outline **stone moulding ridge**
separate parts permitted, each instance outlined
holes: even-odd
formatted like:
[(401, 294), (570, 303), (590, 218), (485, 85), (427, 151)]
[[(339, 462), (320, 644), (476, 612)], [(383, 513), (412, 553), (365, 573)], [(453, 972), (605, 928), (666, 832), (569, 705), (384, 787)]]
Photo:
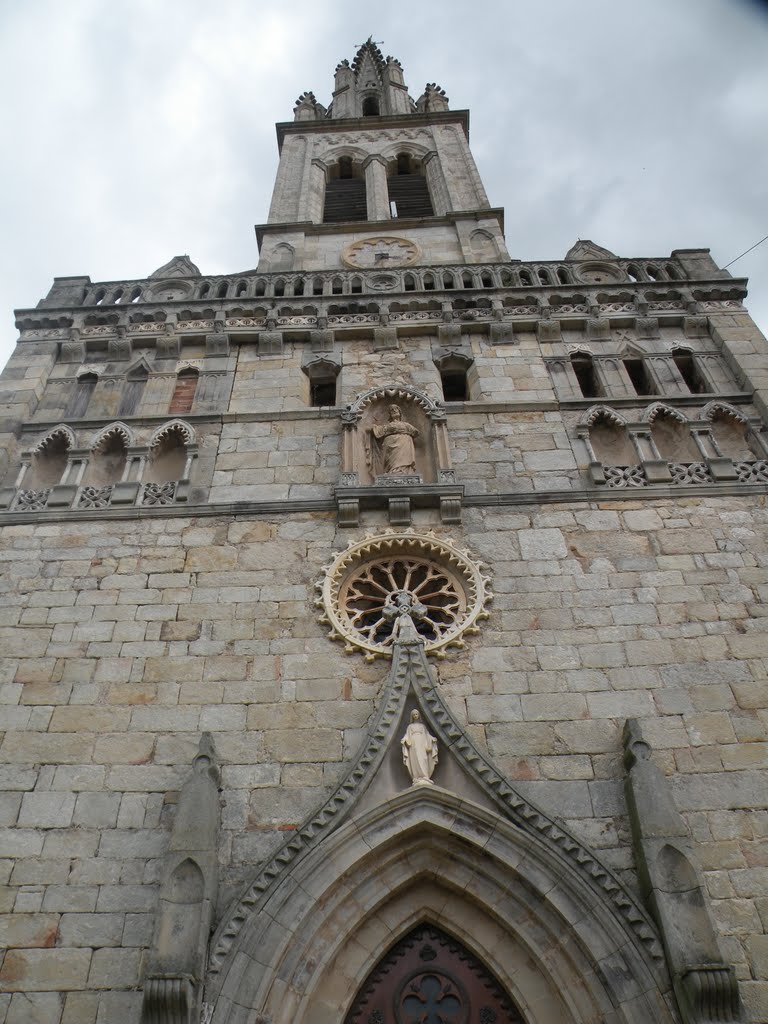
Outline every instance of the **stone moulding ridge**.
[(400, 720), (407, 697), (412, 693), (440, 742), (453, 753), (460, 765), (481, 788), (505, 818), (535, 838), (585, 877), (590, 886), (606, 899), (634, 936), (637, 943), (659, 970), (664, 969), (664, 957), (656, 929), (648, 914), (592, 850), (571, 835), (567, 829), (521, 796), (472, 742), (458, 724), (437, 690), (421, 643), (398, 641), (379, 709), (369, 729), (368, 739), (354, 763), (330, 797), (271, 858), (224, 916), (211, 943), (208, 971), (211, 976), (218, 976), (249, 918), (296, 861), (319, 843), (347, 818), (372, 779), (387, 750), (393, 729)]
[[(334, 513), (337, 509), (336, 498), (320, 499), (295, 498), (282, 500), (229, 502), (167, 506), (160, 509), (138, 506), (103, 509), (97, 512), (78, 509), (52, 510), (44, 509), (32, 513), (13, 510), (0, 512), (0, 526), (85, 521), (163, 517), (217, 517), (221, 516), (295, 514), (322, 512)], [(687, 485), (684, 491), (667, 484), (654, 484), (642, 488), (622, 489), (606, 491), (605, 487), (592, 487), (569, 491), (562, 490), (463, 495), (463, 506), (489, 508), (541, 506), (600, 502), (647, 501), (679, 501), (680, 497), (735, 498), (768, 495), (768, 482), (719, 482)]]

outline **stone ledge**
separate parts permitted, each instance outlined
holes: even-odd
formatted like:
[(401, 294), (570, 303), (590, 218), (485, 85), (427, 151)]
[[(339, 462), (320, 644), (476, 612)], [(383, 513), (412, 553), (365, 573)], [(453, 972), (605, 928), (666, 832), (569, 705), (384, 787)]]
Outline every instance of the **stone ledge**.
[[(251, 501), (199, 505), (185, 504), (176, 506), (138, 507), (90, 511), (80, 510), (49, 512), (45, 510), (32, 514), (4, 513), (0, 519), (0, 527), (7, 525), (70, 523), (78, 521), (121, 520), (171, 517), (192, 518), (227, 516), (267, 516), (319, 512), (336, 513), (338, 500), (330, 496), (326, 499), (289, 499), (263, 502)], [(723, 498), (742, 498), (753, 495), (768, 496), (768, 484), (734, 484), (728, 483), (684, 486), (652, 485), (640, 488), (614, 489), (589, 487), (576, 490), (555, 489), (548, 491), (502, 492), (494, 494), (463, 494), (462, 507), (527, 506), (582, 502), (586, 503), (627, 502), (679, 499), (694, 497)], [(436, 491), (445, 491), (444, 487), (434, 484)]]

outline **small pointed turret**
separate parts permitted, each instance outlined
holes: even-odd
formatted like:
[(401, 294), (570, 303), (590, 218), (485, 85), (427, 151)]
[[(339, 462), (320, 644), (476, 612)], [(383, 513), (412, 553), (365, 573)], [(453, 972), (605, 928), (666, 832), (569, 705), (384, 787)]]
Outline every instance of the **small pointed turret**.
[(425, 87), (425, 91), (416, 103), (417, 110), (421, 113), (431, 113), (437, 111), (447, 111), (449, 108), (449, 101), (444, 89), (443, 89), (435, 83), (428, 83)]
[(314, 94), (311, 90), (301, 94), (297, 100), (293, 112), (295, 121), (318, 120), (322, 120), (326, 115), (326, 109), (322, 104), (318, 103)]
[(352, 62), (344, 60), (336, 68), (333, 99), (327, 115), (335, 119), (383, 116), (415, 112), (415, 105), (407, 91), (400, 62), (391, 56), (384, 57), (376, 42), (370, 37), (358, 49)]

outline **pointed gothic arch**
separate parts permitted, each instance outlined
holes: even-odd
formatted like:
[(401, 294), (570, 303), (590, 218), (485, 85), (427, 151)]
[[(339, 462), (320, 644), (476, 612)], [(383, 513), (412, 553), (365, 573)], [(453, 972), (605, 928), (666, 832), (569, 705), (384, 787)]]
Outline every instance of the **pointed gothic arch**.
[(749, 422), (748, 418), (741, 410), (729, 403), (721, 400), (716, 400), (706, 404), (702, 410), (701, 417), (704, 420), (712, 420), (721, 415), (730, 417), (746, 426)]
[(717, 454), (737, 462), (754, 460), (755, 454), (752, 445), (754, 438), (748, 418), (743, 412), (727, 402), (717, 400), (707, 404), (702, 411), (701, 419), (709, 423), (710, 440)]
[[(359, 756), (329, 800), (276, 853), (226, 913), (211, 946), (207, 995), (212, 1024), (240, 1024), (260, 1014), (272, 1024), (305, 1024), (343, 1020), (362, 983), (395, 942), (421, 923), (433, 925), (454, 936), (487, 967), (520, 1009), (526, 1024), (583, 1024), (600, 1020), (620, 1024), (674, 1021), (666, 1003), (670, 984), (656, 932), (647, 915), (606, 866), (575, 837), (519, 796), (455, 722), (433, 681), (420, 643), (399, 641), (381, 702)], [(412, 706), (418, 706), (440, 746), (440, 764), (432, 785), (408, 786), (397, 740)]]
[(238, 950), (240, 961), (249, 965), (232, 986), (225, 983), (214, 1010), (212, 1024), (238, 1020), (229, 1002), (260, 1012), (275, 1024), (309, 1024), (320, 1019), (342, 1021), (363, 982), (394, 942), (422, 923), (434, 925), (454, 936), (492, 972), (520, 1009), (527, 1024), (605, 1020), (621, 1022), (673, 1021), (662, 1000), (669, 986), (663, 968), (630, 942), (624, 930), (617, 934), (614, 918), (574, 876), (538, 851), (530, 837), (467, 800), (437, 788), (409, 790), (344, 827), (291, 873), (291, 882), (274, 895), (251, 921)]

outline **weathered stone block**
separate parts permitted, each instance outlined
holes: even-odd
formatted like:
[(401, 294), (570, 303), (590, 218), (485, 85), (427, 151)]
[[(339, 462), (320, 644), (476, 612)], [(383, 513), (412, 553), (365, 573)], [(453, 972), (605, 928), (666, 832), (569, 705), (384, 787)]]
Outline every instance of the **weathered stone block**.
[(93, 988), (106, 989), (133, 988), (138, 984), (141, 959), (141, 951), (134, 949), (105, 949), (94, 950), (88, 981), (88, 985)]
[(0, 947), (35, 947), (44, 948), (54, 946), (56, 942), (60, 917), (56, 914), (0, 914)]
[(39, 828), (66, 828), (71, 824), (75, 805), (75, 797), (73, 793), (50, 792), (50, 793), (25, 793), (19, 815), (19, 825), (24, 826), (33, 826)]
[(30, 992), (60, 992), (82, 989), (86, 986), (91, 958), (91, 949), (28, 949), (24, 950), (12, 949), (6, 953), (0, 972), (0, 983), (7, 991)]
[(5, 1024), (60, 1024), (64, 995), (57, 992), (15, 992), (11, 998)]
[(518, 538), (520, 546), (521, 558), (534, 560), (545, 559), (560, 559), (568, 557), (568, 550), (562, 532), (557, 529), (539, 529), (533, 530), (523, 529), (518, 532)]

